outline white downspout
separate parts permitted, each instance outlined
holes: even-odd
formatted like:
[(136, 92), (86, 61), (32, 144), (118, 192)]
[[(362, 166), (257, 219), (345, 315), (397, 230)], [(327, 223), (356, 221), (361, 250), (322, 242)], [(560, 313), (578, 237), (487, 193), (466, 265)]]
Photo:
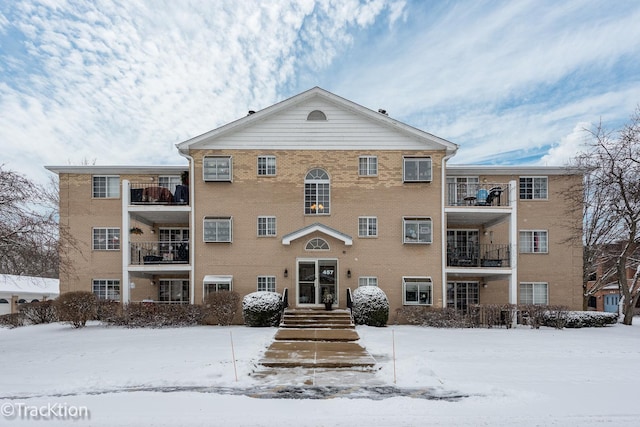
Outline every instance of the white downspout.
[(122, 204), (122, 229), (120, 235), (120, 239), (122, 259), (122, 283), (121, 287), (122, 291), (122, 301), (123, 305), (130, 303), (130, 277), (129, 273), (130, 251), (130, 241), (129, 237), (130, 223), (130, 216), (128, 208), (130, 203), (130, 182), (127, 180), (122, 180), (122, 192), (121, 196)]
[(195, 304), (195, 266), (194, 262), (195, 258), (195, 235), (194, 231), (195, 225), (195, 188), (194, 171), (195, 169), (193, 157), (178, 150), (180, 155), (186, 158), (189, 162), (189, 205), (190, 209), (189, 214), (189, 264), (190, 268), (189, 271), (190, 293), (190, 304)]
[(441, 170), (442, 168), (441, 212), (441, 250), (442, 292), (442, 308), (446, 308), (447, 301), (446, 296), (447, 276), (446, 272), (447, 236), (447, 222), (445, 210), (447, 194), (446, 167), (446, 162), (456, 154), (454, 152), (443, 157)]

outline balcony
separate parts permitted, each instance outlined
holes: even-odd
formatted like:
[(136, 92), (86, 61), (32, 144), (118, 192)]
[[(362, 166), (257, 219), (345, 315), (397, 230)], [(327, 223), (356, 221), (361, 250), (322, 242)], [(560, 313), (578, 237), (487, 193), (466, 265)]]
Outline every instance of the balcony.
[(189, 249), (188, 242), (162, 242), (156, 241), (154, 242), (136, 242), (130, 244), (130, 265), (154, 265), (189, 264)]
[(511, 203), (508, 183), (447, 183), (447, 195), (446, 206), (464, 206), (487, 207), (510, 206)]
[(175, 189), (173, 189), (161, 186), (154, 182), (136, 183), (131, 182), (130, 185), (130, 205), (164, 205), (189, 206), (189, 190), (188, 186), (182, 185), (175, 185)]
[(483, 244), (469, 245), (465, 247), (456, 247), (452, 244), (447, 244), (447, 267), (470, 267), (491, 268), (510, 267), (510, 245), (500, 244)]

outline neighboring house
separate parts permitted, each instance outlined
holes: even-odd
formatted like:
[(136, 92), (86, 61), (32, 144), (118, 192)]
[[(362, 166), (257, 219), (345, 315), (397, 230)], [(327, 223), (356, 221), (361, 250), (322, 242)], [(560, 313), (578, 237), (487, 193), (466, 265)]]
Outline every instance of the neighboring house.
[(20, 304), (37, 301), (41, 301), (58, 298), (59, 293), (59, 279), (0, 274), (0, 315), (8, 314), (18, 312)]
[[(614, 276), (611, 281), (598, 290), (594, 294), (590, 299), (589, 309), (599, 311), (618, 313), (621, 294), (617, 280)], [(630, 287), (633, 282), (633, 278), (637, 268), (629, 266), (625, 269), (627, 282)], [(596, 282), (596, 280), (588, 281), (587, 288), (592, 289)], [(596, 278), (599, 278), (602, 274), (603, 268), (599, 267), (596, 272)], [(640, 299), (636, 305), (636, 309), (640, 309)]]
[(581, 217), (567, 218), (568, 202), (561, 192), (582, 181), (582, 174), (557, 167), (447, 165), (459, 146), (318, 88), (317, 87), (177, 145), (179, 153), (188, 160), (188, 166), (52, 166), (47, 168), (60, 176), (60, 220), (85, 249), (72, 256), (76, 273), (61, 277), (61, 291), (88, 290), (105, 299), (201, 304), (208, 293), (231, 289), (243, 295), (257, 291), (288, 291), (290, 307), (321, 307), (323, 294), (334, 293), (338, 307), (346, 307), (346, 290), (366, 285), (380, 286), (388, 296), (392, 314), (402, 306), (465, 307), (473, 303), (511, 303), (562, 304), (578, 310), (582, 303), (582, 246), (563, 242), (571, 239), (568, 223), (579, 224)]

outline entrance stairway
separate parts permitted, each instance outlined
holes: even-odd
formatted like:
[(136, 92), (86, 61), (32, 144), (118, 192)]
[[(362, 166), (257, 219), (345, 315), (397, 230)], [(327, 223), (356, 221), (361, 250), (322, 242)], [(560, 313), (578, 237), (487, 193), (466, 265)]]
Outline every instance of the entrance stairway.
[(358, 343), (359, 337), (356, 331), (349, 311), (340, 309), (328, 311), (309, 309), (286, 309), (279, 328), (275, 336), (274, 341), (266, 351), (259, 363), (265, 367), (278, 368), (372, 368), (376, 363), (372, 356)]

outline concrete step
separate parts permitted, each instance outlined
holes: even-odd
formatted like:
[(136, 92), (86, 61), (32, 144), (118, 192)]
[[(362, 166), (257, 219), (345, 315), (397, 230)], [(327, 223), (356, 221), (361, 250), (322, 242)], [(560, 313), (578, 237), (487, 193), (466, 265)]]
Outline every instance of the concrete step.
[(352, 324), (342, 324), (320, 323), (284, 323), (279, 325), (280, 328), (287, 329), (289, 328), (300, 329), (355, 329), (355, 326)]
[(355, 329), (322, 329), (300, 328), (288, 328), (286, 329), (279, 329), (274, 338), (276, 341), (325, 341), (340, 342), (357, 341), (359, 337)]
[(371, 367), (375, 365), (375, 359), (362, 347), (358, 344), (353, 342), (296, 341), (274, 341), (266, 351), (260, 364), (267, 367), (291, 367), (314, 368), (336, 368), (359, 367)]

